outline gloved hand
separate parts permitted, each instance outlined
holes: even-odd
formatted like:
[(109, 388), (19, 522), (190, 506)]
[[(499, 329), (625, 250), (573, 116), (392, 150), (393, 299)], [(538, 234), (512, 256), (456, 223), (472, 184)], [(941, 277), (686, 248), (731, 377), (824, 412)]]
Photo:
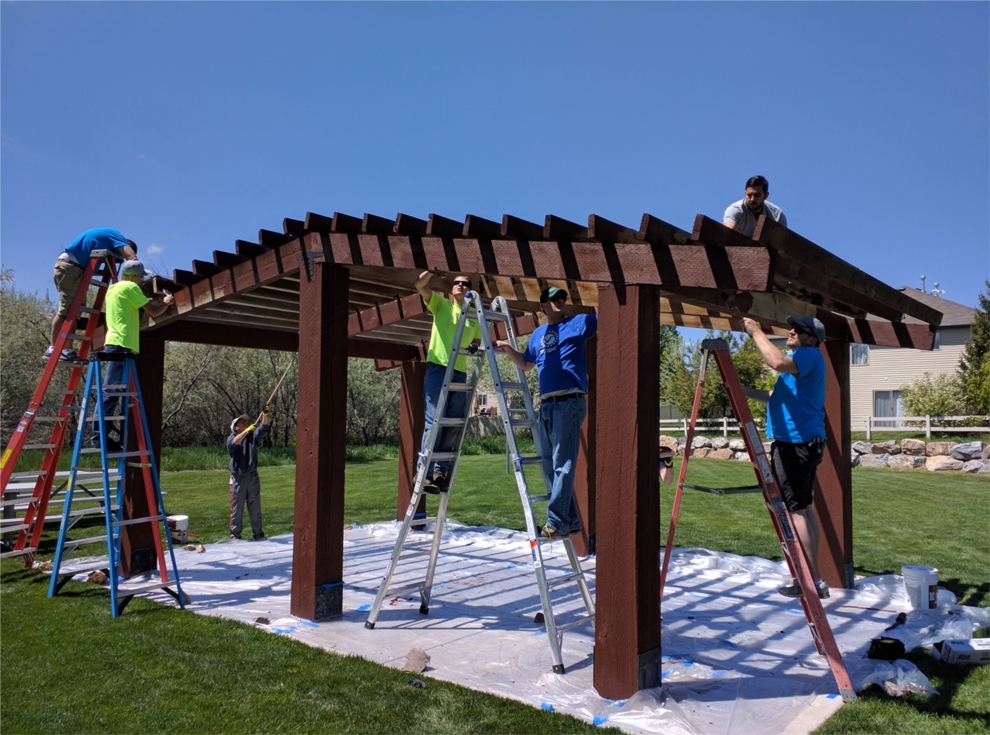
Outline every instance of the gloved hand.
[(246, 429), (245, 431), (247, 432), (251, 432), (255, 430), (256, 426), (254, 424), (250, 424)]
[(665, 467), (669, 468), (673, 468), (673, 455), (671, 449), (664, 447), (660, 447), (660, 464)]
[(264, 414), (262, 415), (268, 416), (270, 411), (269, 405), (266, 404), (263, 409), (262, 413)]

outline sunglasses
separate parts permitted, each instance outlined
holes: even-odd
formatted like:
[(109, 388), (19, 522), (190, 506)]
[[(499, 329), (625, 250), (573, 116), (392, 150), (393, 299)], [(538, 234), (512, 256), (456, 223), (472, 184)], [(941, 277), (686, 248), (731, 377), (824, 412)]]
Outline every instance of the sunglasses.
[(803, 334), (817, 339), (817, 335), (811, 330), (801, 325), (797, 325), (792, 327), (792, 331), (798, 334)]
[(467, 280), (455, 280), (453, 283), (454, 286), (461, 286), (467, 288), (471, 288), (471, 282)]

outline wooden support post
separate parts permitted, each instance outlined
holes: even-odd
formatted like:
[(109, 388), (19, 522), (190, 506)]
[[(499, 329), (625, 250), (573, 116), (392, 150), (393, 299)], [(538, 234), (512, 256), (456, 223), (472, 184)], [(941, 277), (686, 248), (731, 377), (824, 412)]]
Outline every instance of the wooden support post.
[(854, 586), (853, 563), (851, 445), (850, 362), (849, 342), (828, 340), (823, 347), (827, 371), (825, 415), (827, 443), (823, 463), (818, 467), (814, 504), (822, 529), (822, 537), (819, 550), (819, 564), (822, 577), (830, 586), (850, 588)]
[[(163, 411), (163, 396), (165, 340), (153, 332), (141, 332), (140, 337), (140, 350), (135, 360), (150, 437), (156, 464), (160, 470)], [(150, 524), (142, 523), (121, 527), (121, 546), (120, 567), (121, 575), (127, 577), (157, 568), (157, 554)], [(124, 519), (154, 515), (147, 506), (142, 469), (128, 466), (125, 472)], [(126, 442), (128, 451), (138, 451), (136, 428), (133, 421), (129, 421), (128, 436)], [(104, 371), (109, 363), (104, 363)]]
[[(416, 478), (416, 465), (421, 446), (425, 422), (424, 383), (426, 372), (426, 362), (406, 360), (401, 363), (400, 414), (400, 433), (398, 475), (397, 520), (403, 520), (411, 500)], [(416, 512), (426, 514), (426, 499), (424, 495), (421, 500)]]
[(587, 417), (582, 427), (579, 450), (576, 467), (574, 491), (581, 524), (581, 532), (571, 537), (576, 552), (583, 556), (594, 554), (596, 547), (596, 504), (595, 499), (596, 477), (595, 446), (596, 414), (597, 338), (592, 338), (586, 345), (586, 354), (588, 373)]
[(310, 262), (312, 273), (300, 269), (299, 376), (296, 481), (295, 490), (293, 559), (290, 611), (293, 615), (310, 620), (319, 620), (340, 616), (342, 611), (343, 529), (346, 429), (347, 334), (348, 318), (348, 272), (344, 268), (321, 262)]
[(660, 613), (658, 600), (660, 531), (659, 498), (659, 290), (652, 286), (599, 287), (598, 372), (604, 379), (597, 384), (596, 489), (606, 501), (596, 506), (597, 594), (594, 685), (600, 696), (616, 699), (628, 697), (641, 689), (659, 686), (661, 667)]

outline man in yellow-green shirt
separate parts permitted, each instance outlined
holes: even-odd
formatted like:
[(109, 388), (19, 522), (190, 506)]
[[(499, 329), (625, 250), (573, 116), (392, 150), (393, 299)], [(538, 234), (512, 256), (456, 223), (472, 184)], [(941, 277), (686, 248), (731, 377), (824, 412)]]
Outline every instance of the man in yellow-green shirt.
[[(153, 316), (158, 316), (165, 312), (173, 302), (173, 296), (166, 291), (162, 302), (152, 303), (143, 293), (138, 285), (145, 275), (145, 267), (140, 260), (128, 260), (121, 267), (121, 280), (108, 287), (105, 299), (105, 308), (107, 329), (103, 352), (110, 354), (132, 356), (138, 353), (140, 348), (140, 309), (144, 308)], [(123, 391), (122, 385), (125, 381), (123, 360), (108, 361), (103, 386), (104, 392), (119, 393)], [(103, 416), (108, 417), (116, 414), (119, 396), (103, 398)], [(109, 421), (106, 430), (108, 451), (117, 452), (122, 450), (123, 437), (116, 439), (109, 437)], [(92, 446), (99, 447), (101, 443), (99, 423), (94, 421), (91, 442)]]
[[(427, 308), (434, 315), (424, 383), (425, 427), (421, 445), (423, 454), (427, 451), (426, 443), (430, 428), (433, 423), (465, 296), (473, 285), (467, 276), (455, 276), (450, 299), (430, 288), (431, 271), (424, 271), (414, 283)], [(447, 473), (449, 462), (435, 462), (431, 473), (428, 469), (424, 490), (435, 495), (448, 489)], [(462, 392), (450, 392), (448, 396), (444, 418), (462, 418), (466, 416), (467, 407), (466, 394)], [(456, 428), (443, 428), (433, 449), (437, 452), (452, 451), (460, 435)], [(467, 320), (459, 345), (464, 347), (481, 338), (480, 325), (474, 320)], [(466, 383), (467, 359), (460, 355), (455, 362), (452, 378), (453, 382)]]

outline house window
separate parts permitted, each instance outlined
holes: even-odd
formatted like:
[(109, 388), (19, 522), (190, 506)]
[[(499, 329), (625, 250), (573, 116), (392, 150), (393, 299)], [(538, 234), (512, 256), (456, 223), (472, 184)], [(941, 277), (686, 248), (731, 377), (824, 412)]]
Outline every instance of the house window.
[(868, 345), (860, 344), (851, 344), (851, 365), (869, 365), (869, 349)]
[(939, 350), (941, 345), (941, 331), (936, 331), (934, 336), (933, 345), (933, 350)]
[(478, 405), (481, 406), (487, 406), (487, 398), (488, 398), (487, 394), (479, 394), (478, 399)]
[[(881, 419), (887, 417), (904, 416), (900, 390), (892, 390), (890, 391), (874, 391), (874, 418)], [(900, 426), (902, 422), (894, 421), (876, 421), (874, 426), (881, 427), (889, 427)]]

